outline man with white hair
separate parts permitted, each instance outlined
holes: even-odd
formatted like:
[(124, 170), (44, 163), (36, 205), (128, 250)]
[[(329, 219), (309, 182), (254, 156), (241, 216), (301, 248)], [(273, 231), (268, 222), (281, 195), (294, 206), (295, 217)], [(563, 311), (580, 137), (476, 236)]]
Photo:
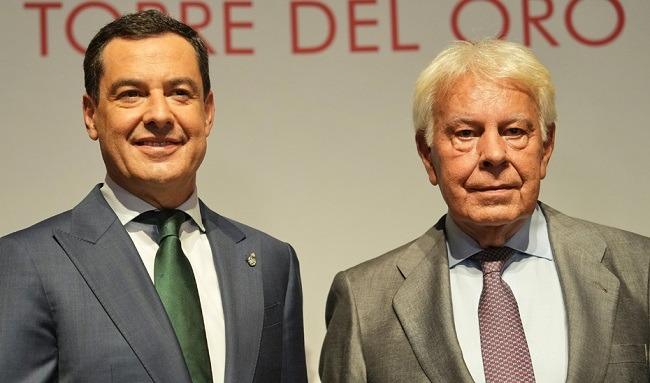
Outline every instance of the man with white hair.
[(549, 72), (527, 48), (514, 43), (490, 39), (477, 42), (457, 42), (445, 50), (421, 73), (416, 85), (413, 110), (417, 148), (431, 183), (439, 187), (448, 208), (447, 214), (420, 238), (379, 257), (336, 275), (327, 301), (326, 318), (328, 329), (323, 348), (320, 370), (323, 382), (649, 382), (648, 349), (650, 335), (649, 294), (650, 238), (569, 217), (538, 201), (541, 180), (545, 177), (555, 140), (555, 119), (554, 89)]

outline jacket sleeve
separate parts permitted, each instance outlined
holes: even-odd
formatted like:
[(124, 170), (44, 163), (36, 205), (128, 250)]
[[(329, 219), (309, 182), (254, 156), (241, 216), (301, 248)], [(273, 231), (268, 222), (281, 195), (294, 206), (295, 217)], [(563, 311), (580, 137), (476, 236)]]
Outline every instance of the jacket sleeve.
[(362, 338), (358, 314), (353, 292), (345, 272), (340, 272), (334, 279), (328, 297), (326, 307), (326, 322), (327, 330), (321, 354), (319, 372), (323, 383), (367, 382), (366, 369), (362, 347)]
[(52, 311), (36, 266), (23, 244), (14, 239), (5, 237), (0, 240), (0, 382), (42, 382), (55, 380), (57, 372), (57, 347), (55, 326), (52, 317)]
[(307, 378), (304, 339), (302, 297), (302, 291), (299, 267), (299, 263), (295, 251), (288, 245), (290, 255), (289, 268), (289, 275), (284, 305), (283, 332), (283, 341), (282, 380), (283, 383), (307, 383)]

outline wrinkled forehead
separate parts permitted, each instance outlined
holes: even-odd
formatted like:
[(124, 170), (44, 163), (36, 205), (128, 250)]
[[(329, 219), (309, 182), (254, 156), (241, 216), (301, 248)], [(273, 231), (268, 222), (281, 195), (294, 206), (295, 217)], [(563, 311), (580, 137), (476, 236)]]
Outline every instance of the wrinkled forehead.
[(482, 102), (488, 107), (501, 100), (504, 94), (508, 91), (515, 91), (523, 93), (528, 96), (532, 105), (534, 106), (536, 115), (539, 115), (539, 109), (537, 105), (534, 92), (522, 82), (512, 78), (499, 78), (482, 76), (470, 73), (466, 73), (452, 78), (448, 78), (438, 89), (436, 93), (432, 94), (432, 110), (434, 118), (438, 118), (447, 111), (452, 100), (459, 102)]

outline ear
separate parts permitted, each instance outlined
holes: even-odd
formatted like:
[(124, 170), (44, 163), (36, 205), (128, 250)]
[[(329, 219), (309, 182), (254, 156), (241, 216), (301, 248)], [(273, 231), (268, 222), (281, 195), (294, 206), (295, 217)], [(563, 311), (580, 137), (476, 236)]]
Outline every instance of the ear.
[(421, 131), (418, 131), (415, 136), (416, 143), (419, 155), (422, 161), (426, 171), (429, 179), (432, 185), (436, 186), (438, 182), (435, 168), (432, 162), (432, 151), (430, 146), (427, 141), (425, 132)]
[(548, 165), (554, 148), (555, 134), (555, 123), (550, 123), (552, 124), (548, 125), (546, 141), (543, 144), (543, 154), (541, 162), (540, 173), (541, 179), (545, 178), (547, 170)]
[(95, 115), (97, 108), (95, 103), (89, 95), (85, 94), (82, 100), (83, 116), (88, 136), (93, 140), (98, 140), (98, 132), (95, 125)]
[(209, 136), (213, 125), (215, 113), (215, 107), (214, 96), (211, 90), (207, 95), (204, 101), (205, 129), (205, 133), (206, 137)]

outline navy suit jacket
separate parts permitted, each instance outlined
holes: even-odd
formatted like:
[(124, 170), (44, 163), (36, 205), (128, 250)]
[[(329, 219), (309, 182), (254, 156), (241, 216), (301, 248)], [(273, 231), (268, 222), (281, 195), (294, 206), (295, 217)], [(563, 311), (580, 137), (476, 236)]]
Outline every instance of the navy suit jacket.
[[(0, 239), (0, 382), (149, 382), (190, 383), (190, 378), (174, 333), (151, 280), (129, 236), (96, 186), (87, 197), (73, 209)], [(201, 211), (218, 275), (225, 320), (226, 342), (225, 383), (260, 382), (306, 382), (303, 332), (301, 287), (298, 261), (291, 246), (249, 227), (220, 216), (201, 203)], [(251, 267), (246, 259), (254, 252), (258, 262)]]

